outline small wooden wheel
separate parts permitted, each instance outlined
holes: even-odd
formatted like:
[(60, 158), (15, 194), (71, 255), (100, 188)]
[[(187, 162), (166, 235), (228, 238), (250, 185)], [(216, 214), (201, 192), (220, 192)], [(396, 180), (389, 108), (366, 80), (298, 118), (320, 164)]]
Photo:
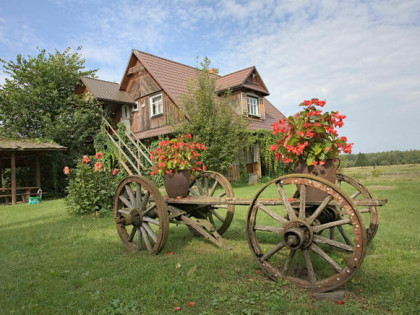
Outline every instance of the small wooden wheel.
[[(293, 174), (278, 178), (266, 184), (255, 196), (249, 208), (246, 227), (249, 246), (261, 267), (266, 271), (270, 278), (275, 280), (283, 278), (299, 287), (319, 292), (331, 290), (344, 284), (352, 277), (361, 265), (366, 247), (366, 233), (359, 214), (351, 200), (341, 189), (328, 181), (312, 175), (302, 174)], [(320, 201), (310, 201), (305, 198), (309, 189), (321, 191)], [(329, 229), (336, 226), (343, 233), (330, 240)], [(298, 198), (294, 198), (296, 189), (300, 192)], [(347, 217), (343, 217), (340, 210), (344, 210)]]
[[(365, 186), (356, 180), (345, 175), (341, 174), (336, 174), (336, 185), (338, 186), (348, 194), (352, 200), (365, 199), (373, 199), (370, 193)], [(362, 217), (362, 220), (365, 226), (368, 227), (366, 231), (367, 233), (367, 239), (368, 245), (374, 237), (378, 229), (379, 221), (379, 211), (378, 207), (374, 206), (362, 206), (358, 210)]]
[(119, 185), (116, 190), (113, 203), (114, 217), (118, 233), (122, 241), (130, 250), (141, 251), (146, 251), (150, 254), (157, 254), (164, 246), (167, 240), (169, 228), (168, 212), (166, 203), (155, 184), (147, 178), (140, 176), (128, 176)]
[[(198, 196), (203, 198), (208, 197), (234, 197), (234, 193), (230, 182), (222, 175), (216, 172), (208, 171), (199, 174), (191, 183), (189, 196), (194, 197)], [(234, 215), (235, 206), (226, 204), (216, 205), (209, 204), (207, 205), (189, 205), (188, 210), (190, 215), (199, 219), (207, 219), (216, 229), (221, 236), (227, 230), (231, 223)], [(198, 235), (194, 230), (190, 228), (194, 235)]]

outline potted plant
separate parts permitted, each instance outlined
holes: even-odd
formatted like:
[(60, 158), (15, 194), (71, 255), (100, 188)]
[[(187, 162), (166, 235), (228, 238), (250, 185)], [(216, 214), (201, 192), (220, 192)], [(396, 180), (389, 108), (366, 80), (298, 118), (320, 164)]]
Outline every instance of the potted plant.
[(164, 182), (165, 188), (170, 198), (182, 197), (183, 198), (187, 196), (188, 194), (192, 176), (201, 171), (205, 171), (206, 167), (200, 160), (200, 153), (206, 149), (205, 145), (199, 143), (189, 142), (191, 138), (190, 134), (187, 135), (172, 139), (163, 140), (159, 142), (159, 146), (151, 152), (150, 158), (154, 163), (153, 171), (151, 173), (152, 176), (160, 175), (164, 177)]
[(336, 112), (322, 112), (321, 108), (325, 106), (326, 101), (320, 101), (317, 97), (310, 100), (306, 100), (299, 105), (304, 109), (294, 115), (273, 124), (273, 134), (278, 136), (277, 143), (270, 146), (270, 150), (274, 152), (277, 161), (281, 159), (283, 163), (295, 163), (295, 173), (308, 173), (320, 176), (334, 183), (337, 168), (335, 164), (340, 153), (351, 154), (353, 143), (349, 143), (346, 137), (338, 135), (337, 128), (343, 127), (343, 120), (347, 117)]

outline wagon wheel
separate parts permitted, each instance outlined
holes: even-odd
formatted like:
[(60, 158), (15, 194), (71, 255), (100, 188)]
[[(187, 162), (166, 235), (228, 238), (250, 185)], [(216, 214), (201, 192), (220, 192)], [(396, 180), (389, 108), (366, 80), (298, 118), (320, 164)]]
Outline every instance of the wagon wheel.
[[(229, 181), (222, 175), (216, 172), (208, 171), (199, 174), (191, 183), (189, 196), (192, 197), (196, 196), (205, 197), (234, 197), (233, 189)], [(195, 218), (208, 220), (216, 229), (221, 236), (227, 230), (230, 225), (234, 215), (235, 206), (226, 204), (214, 205), (206, 205), (192, 206), (189, 213)], [(200, 236), (200, 235), (188, 226), (193, 235)]]
[[(354, 274), (360, 266), (363, 259), (366, 247), (366, 233), (359, 214), (349, 197), (338, 187), (328, 181), (312, 175), (302, 174), (293, 174), (278, 178), (266, 184), (256, 195), (250, 205), (247, 218), (247, 235), (250, 248), (260, 265), (274, 281), (282, 277), (299, 287), (320, 292), (331, 290), (347, 282)], [(321, 201), (315, 202), (306, 200), (306, 189), (316, 189), (325, 193)], [(344, 232), (331, 240), (328, 235), (323, 235), (323, 231), (328, 232), (331, 227), (338, 227)], [(292, 198), (297, 188), (300, 193), (300, 198)], [(347, 216), (343, 218), (337, 209), (343, 209)]]
[[(352, 200), (363, 199), (373, 199), (370, 193), (364, 185), (354, 179), (342, 174), (336, 174), (336, 185), (338, 186), (348, 194)], [(358, 209), (362, 217), (363, 222), (365, 227), (368, 227), (366, 231), (367, 233), (367, 243), (369, 244), (374, 237), (377, 231), (379, 222), (379, 211), (378, 207), (374, 206), (363, 206)]]
[(114, 217), (118, 233), (122, 241), (130, 250), (147, 252), (150, 254), (157, 254), (164, 246), (167, 240), (169, 228), (169, 224), (167, 208), (163, 198), (155, 184), (151, 181), (141, 176), (129, 176), (122, 181), (117, 188), (113, 201)]

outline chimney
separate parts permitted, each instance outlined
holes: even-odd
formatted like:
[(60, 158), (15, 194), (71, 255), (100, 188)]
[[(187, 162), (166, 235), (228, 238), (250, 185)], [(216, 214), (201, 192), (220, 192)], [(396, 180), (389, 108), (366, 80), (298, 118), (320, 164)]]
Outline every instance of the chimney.
[(208, 71), (210, 72), (208, 73), (214, 74), (218, 74), (219, 70), (218, 72), (218, 69), (214, 68), (210, 68)]

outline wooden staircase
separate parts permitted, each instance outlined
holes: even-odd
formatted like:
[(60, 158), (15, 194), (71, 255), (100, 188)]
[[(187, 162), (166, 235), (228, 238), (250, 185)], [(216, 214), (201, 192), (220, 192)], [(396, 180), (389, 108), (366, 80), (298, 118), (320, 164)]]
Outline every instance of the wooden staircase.
[(149, 157), (150, 153), (146, 146), (129, 130), (125, 132), (126, 137), (129, 141), (126, 141), (118, 134), (104, 117), (102, 119), (105, 127), (104, 130), (105, 133), (113, 144), (118, 150), (118, 155), (116, 156), (120, 164), (122, 165), (129, 175), (140, 175), (144, 172), (150, 172), (149, 167), (153, 164)]

